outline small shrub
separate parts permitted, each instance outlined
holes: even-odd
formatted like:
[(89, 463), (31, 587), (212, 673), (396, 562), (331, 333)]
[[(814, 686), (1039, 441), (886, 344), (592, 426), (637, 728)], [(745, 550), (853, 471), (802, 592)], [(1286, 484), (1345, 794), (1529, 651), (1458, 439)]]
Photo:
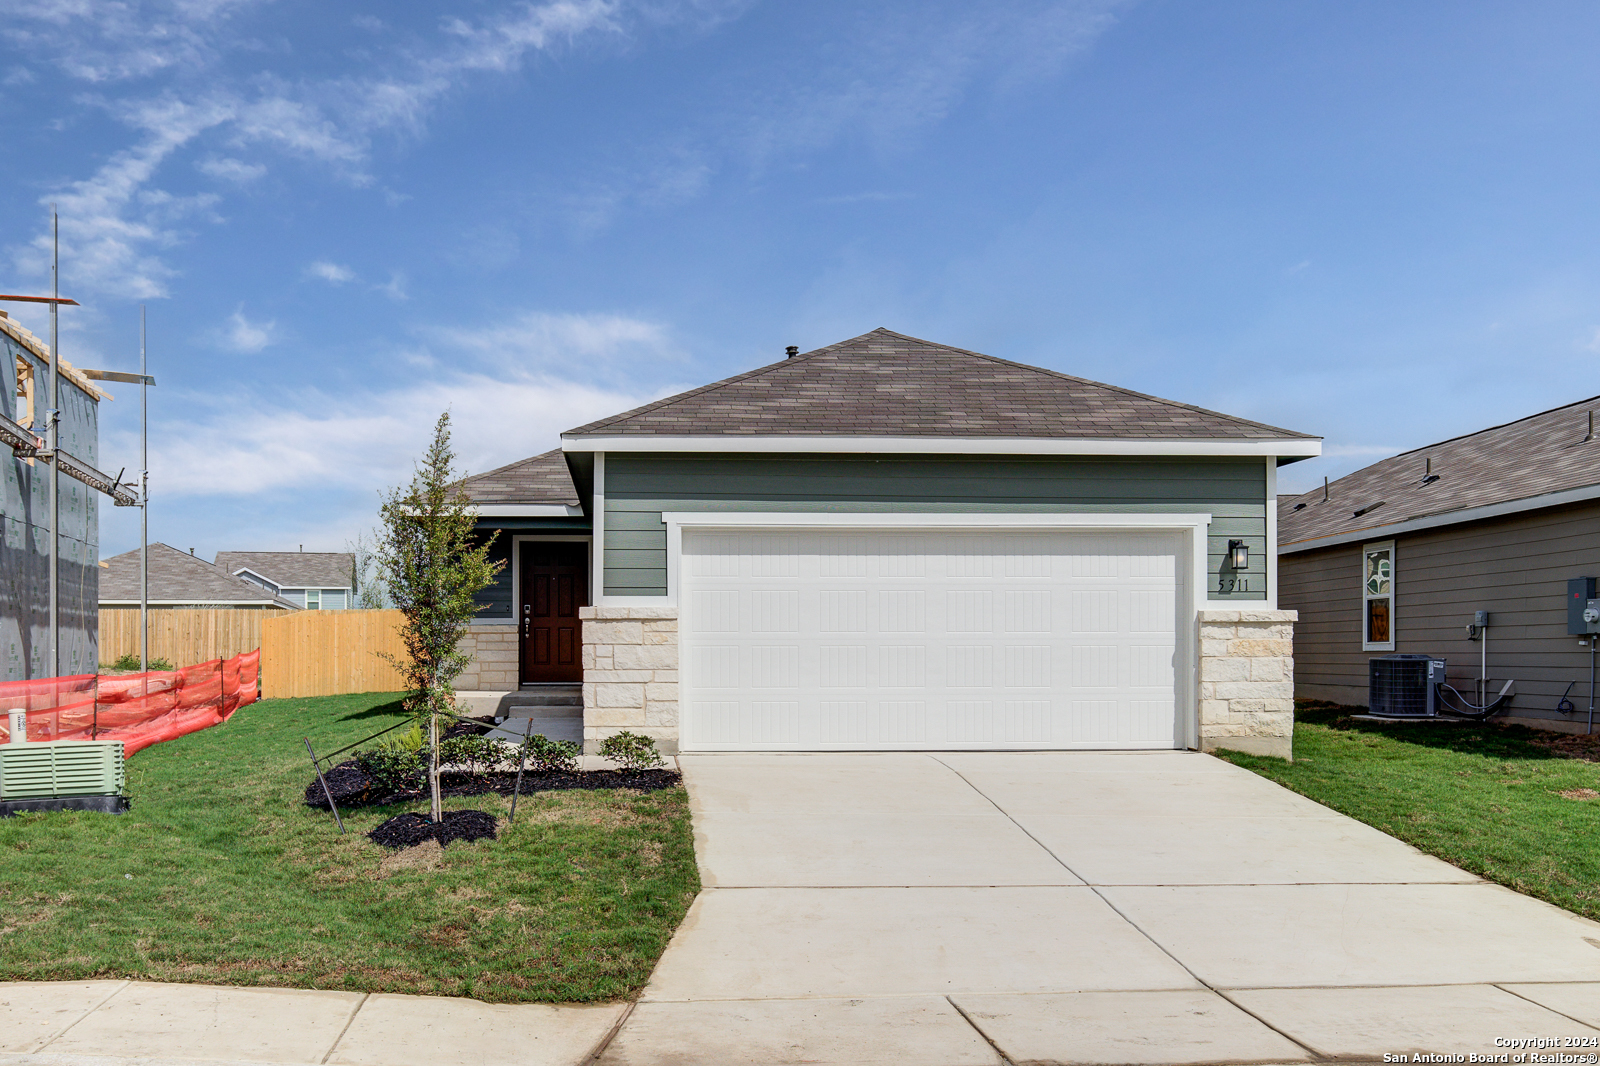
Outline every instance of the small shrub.
[(442, 739), (439, 744), (439, 764), (457, 767), (469, 774), (477, 775), (485, 772), (493, 762), (497, 761), (498, 754), (493, 750), (494, 745), (481, 736), (469, 735)]
[(407, 732), (392, 734), (380, 742), (380, 750), (418, 753), (423, 749), (425, 742), (422, 726), (420, 722), (415, 722)]
[(605, 739), (600, 746), (600, 754), (615, 763), (623, 770), (636, 771), (663, 766), (663, 760), (656, 750), (654, 740), (646, 736), (623, 731)]
[(408, 791), (421, 788), (425, 781), (426, 763), (420, 751), (410, 751), (395, 747), (381, 747), (373, 751), (356, 753), (354, 757), (358, 765), (372, 780), (375, 793), (383, 795)]
[(522, 755), (536, 772), (576, 772), (578, 765), (578, 757), (581, 751), (580, 744), (568, 741), (553, 741), (541, 734), (534, 734), (526, 738), (521, 748)]
[[(129, 653), (118, 657), (114, 662), (110, 664), (109, 669), (121, 671), (138, 671), (141, 665), (140, 658), (137, 654)], [(167, 671), (174, 669), (173, 664), (165, 658), (153, 658), (148, 661), (148, 669)]]

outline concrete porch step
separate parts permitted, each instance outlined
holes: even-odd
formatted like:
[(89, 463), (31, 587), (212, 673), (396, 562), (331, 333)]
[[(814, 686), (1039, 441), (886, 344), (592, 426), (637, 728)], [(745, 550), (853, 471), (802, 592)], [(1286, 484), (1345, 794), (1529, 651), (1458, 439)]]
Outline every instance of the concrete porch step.
[(486, 739), (511, 742), (519, 745), (527, 735), (541, 734), (552, 741), (569, 741), (581, 744), (583, 740), (583, 721), (581, 715), (550, 717), (516, 717), (507, 719), (503, 724), (485, 735)]
[(570, 715), (582, 717), (582, 685), (570, 685), (517, 690), (463, 690), (456, 693), (457, 704), (464, 709), (463, 713), (474, 716), (493, 715), (497, 717), (525, 717), (541, 715), (556, 717)]

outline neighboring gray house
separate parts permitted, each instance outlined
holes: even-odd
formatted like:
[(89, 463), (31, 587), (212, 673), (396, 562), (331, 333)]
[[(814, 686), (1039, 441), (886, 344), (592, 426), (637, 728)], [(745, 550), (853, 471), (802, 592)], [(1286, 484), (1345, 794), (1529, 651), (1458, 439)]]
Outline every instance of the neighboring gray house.
[[(1486, 650), (1491, 693), (1511, 678), (1517, 685), (1503, 718), (1556, 730), (1586, 730), (1593, 643), (1568, 631), (1568, 580), (1600, 577), (1600, 439), (1593, 422), (1600, 398), (1592, 398), (1387, 458), (1313, 491), (1279, 500), (1280, 604), (1300, 613), (1295, 643), (1297, 695), (1351, 705), (1367, 705), (1369, 659), (1397, 653), (1421, 653), (1446, 658), (1450, 684), (1473, 697)], [(1478, 610), (1490, 614), (1485, 644), (1467, 634)], [(1574, 712), (1562, 713), (1556, 706), (1570, 686)]]
[(460, 689), (581, 684), (586, 744), (625, 729), (652, 735), (668, 750), (1232, 748), (1288, 755), (1292, 729), (1291, 616), (1276, 611), (1276, 467), (1320, 452), (1318, 438), (880, 329), (564, 433), (561, 449), (473, 478), (464, 483), (508, 568), (488, 591), (466, 647), (477, 658)]
[(356, 595), (354, 571), (355, 559), (352, 553), (307, 553), (300, 552), (218, 552), (214, 563), (226, 572), (306, 609), (340, 610), (354, 608)]
[[(194, 609), (217, 608), (278, 610), (295, 610), (298, 605), (237, 577), (205, 560), (160, 542), (148, 546), (148, 596), (151, 609), (190, 608)], [(140, 552), (136, 549), (99, 562), (99, 606), (106, 609), (138, 608), (140, 601)]]
[[(0, 546), (0, 681), (53, 676), (49, 655), (49, 618), (50, 466), (32, 455), (32, 448), (0, 448), (0, 463), (6, 467), (0, 513), (4, 528)], [(65, 676), (95, 670), (97, 661), (98, 494), (85, 483), (63, 474), (60, 480), (59, 599), (60, 670)], [(0, 357), (5, 383), (0, 390), (0, 415), (31, 439), (33, 429), (43, 434), (45, 413), (49, 405), (50, 354), (48, 346), (0, 311)], [(63, 359), (60, 376), (61, 448), (89, 466), (98, 465), (98, 403), (111, 397)]]

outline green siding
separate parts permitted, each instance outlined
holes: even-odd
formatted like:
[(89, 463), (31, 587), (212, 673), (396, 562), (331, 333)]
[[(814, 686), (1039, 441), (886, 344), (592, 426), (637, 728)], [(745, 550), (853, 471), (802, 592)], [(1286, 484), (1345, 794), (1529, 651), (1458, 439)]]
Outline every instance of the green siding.
[[(705, 455), (613, 453), (605, 461), (604, 586), (606, 595), (664, 596), (666, 589), (666, 533), (662, 511), (927, 512), (1018, 513), (1175, 513), (1203, 511), (1214, 515), (1208, 534), (1208, 588), (1215, 599), (1264, 600), (1266, 596), (1266, 489), (1263, 459), (1080, 457), (906, 457)], [(1222, 561), (1229, 538), (1245, 539), (1251, 550), (1247, 592), (1218, 592)]]

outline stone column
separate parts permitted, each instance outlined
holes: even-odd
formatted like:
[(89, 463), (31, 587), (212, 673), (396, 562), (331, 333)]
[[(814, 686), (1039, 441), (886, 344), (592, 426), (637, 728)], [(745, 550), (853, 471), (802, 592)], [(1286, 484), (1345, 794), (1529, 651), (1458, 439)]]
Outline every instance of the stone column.
[(1291, 759), (1294, 709), (1293, 634), (1296, 611), (1234, 610), (1207, 610), (1198, 612), (1198, 681), (1200, 749), (1207, 752), (1219, 748)]
[(677, 608), (667, 607), (581, 607), (583, 643), (584, 703), (584, 746), (586, 753), (596, 754), (601, 740), (625, 730), (652, 737), (663, 754), (677, 753), (679, 733)]

